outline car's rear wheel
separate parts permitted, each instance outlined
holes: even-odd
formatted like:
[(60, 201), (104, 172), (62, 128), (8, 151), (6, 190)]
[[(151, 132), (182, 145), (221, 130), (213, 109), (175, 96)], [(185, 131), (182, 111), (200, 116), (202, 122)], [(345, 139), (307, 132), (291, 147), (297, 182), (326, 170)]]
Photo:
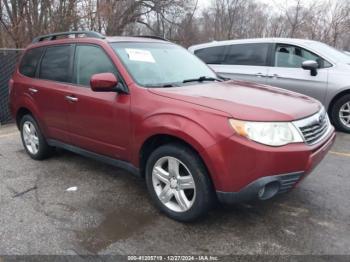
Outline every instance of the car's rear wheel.
[(146, 180), (148, 189), (151, 196), (156, 205), (168, 216), (178, 221), (187, 222), (193, 221), (206, 214), (211, 207), (214, 200), (214, 196), (212, 186), (205, 167), (202, 162), (197, 153), (185, 146), (180, 144), (168, 144), (160, 147), (153, 152), (147, 161), (146, 172)]
[(345, 95), (340, 98), (334, 103), (331, 114), (332, 120), (333, 123), (337, 130), (342, 131), (348, 133), (350, 133), (350, 93), (349, 95)]
[(22, 142), (26, 151), (31, 158), (37, 160), (41, 160), (46, 158), (50, 155), (51, 151), (51, 147), (47, 143), (45, 138), (40, 130), (38, 125), (35, 119), (30, 115), (24, 115), (20, 122), (20, 127)]

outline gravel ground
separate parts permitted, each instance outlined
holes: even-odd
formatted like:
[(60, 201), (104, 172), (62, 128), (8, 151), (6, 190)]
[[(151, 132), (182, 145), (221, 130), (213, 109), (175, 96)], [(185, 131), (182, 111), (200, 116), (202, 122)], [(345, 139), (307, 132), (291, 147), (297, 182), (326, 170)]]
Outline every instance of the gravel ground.
[[(64, 151), (57, 151), (52, 158), (39, 162), (31, 160), (26, 154), (20, 141), (19, 133), (14, 125), (0, 127), (0, 255), (22, 255), (45, 254), (55, 255), (96, 254), (120, 255), (141, 254), (171, 254), (192, 255), (201, 254), (224, 255), (234, 254), (297, 255), (306, 254), (321, 255), (350, 254), (350, 135), (339, 133), (334, 147), (317, 169), (297, 188), (289, 193), (268, 201), (217, 208), (211, 212), (207, 218), (193, 224), (182, 224), (171, 220), (159, 213), (150, 202), (143, 180), (110, 166)], [(66, 191), (72, 187), (77, 187), (77, 191)]]

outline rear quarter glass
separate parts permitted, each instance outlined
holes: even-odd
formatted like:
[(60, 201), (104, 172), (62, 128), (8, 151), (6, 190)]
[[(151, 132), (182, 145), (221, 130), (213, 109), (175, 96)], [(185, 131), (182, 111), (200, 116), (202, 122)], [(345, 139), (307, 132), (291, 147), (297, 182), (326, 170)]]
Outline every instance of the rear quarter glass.
[(33, 48), (26, 51), (22, 58), (20, 62), (19, 71), (22, 75), (24, 75), (28, 77), (35, 77), (36, 72), (38, 65), (39, 62), (43, 53), (44, 49), (43, 47), (38, 47), (40, 48)]

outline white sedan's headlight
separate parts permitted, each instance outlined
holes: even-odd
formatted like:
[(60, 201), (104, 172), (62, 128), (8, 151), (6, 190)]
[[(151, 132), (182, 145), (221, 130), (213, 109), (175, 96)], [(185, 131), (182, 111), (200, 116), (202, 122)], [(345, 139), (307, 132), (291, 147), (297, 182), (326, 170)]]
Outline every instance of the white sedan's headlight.
[(236, 132), (236, 133), (249, 139), (257, 142), (263, 144), (271, 146), (281, 146), (293, 143), (303, 142), (303, 139), (300, 134), (296, 128), (292, 123), (286, 122), (256, 122), (242, 121), (233, 119), (229, 119), (230, 124)]

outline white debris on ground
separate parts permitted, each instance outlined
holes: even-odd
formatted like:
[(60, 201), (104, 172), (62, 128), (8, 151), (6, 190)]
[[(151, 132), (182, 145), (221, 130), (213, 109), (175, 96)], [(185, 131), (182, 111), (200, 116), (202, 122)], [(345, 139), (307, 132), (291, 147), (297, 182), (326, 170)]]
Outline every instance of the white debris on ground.
[(74, 187), (70, 187), (65, 190), (68, 192), (72, 192), (77, 191), (77, 187), (75, 185)]

